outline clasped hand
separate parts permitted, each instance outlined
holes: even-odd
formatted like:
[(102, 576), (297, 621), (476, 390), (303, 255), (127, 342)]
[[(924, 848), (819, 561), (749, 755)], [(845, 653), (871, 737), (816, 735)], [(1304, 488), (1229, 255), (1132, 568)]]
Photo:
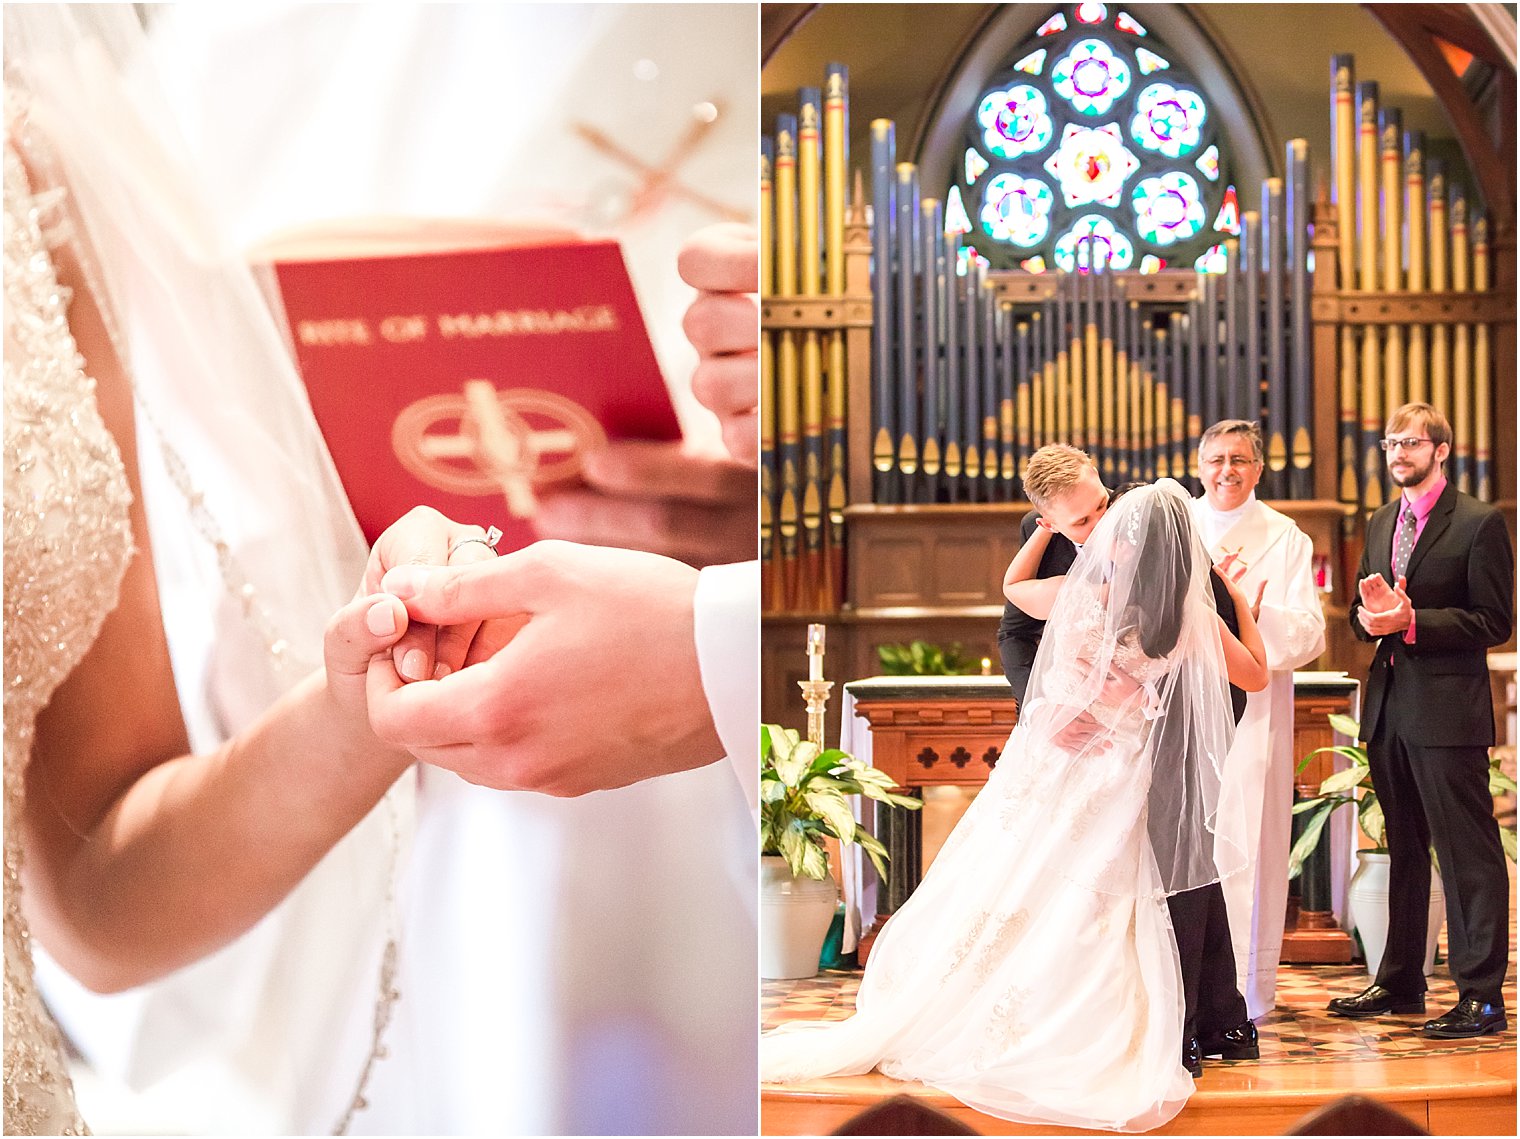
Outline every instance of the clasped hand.
[(1404, 633), (1412, 621), (1413, 607), (1406, 590), (1407, 579), (1399, 577), (1396, 586), (1390, 587), (1380, 573), (1361, 579), (1358, 585), (1361, 605), (1357, 613), (1358, 621), (1369, 635), (1376, 637)]
[(379, 740), (479, 785), (565, 796), (619, 786), (717, 761), (724, 753), (711, 717), (694, 651), (694, 599), (699, 571), (671, 559), (642, 552), (547, 541), (498, 557), (481, 542), (457, 543), (480, 532), (419, 507), (385, 533), (373, 552), (364, 587), (385, 591), (369, 598), (369, 614), (389, 613), (397, 627), (395, 645), (371, 657), (363, 674), (369, 724)]

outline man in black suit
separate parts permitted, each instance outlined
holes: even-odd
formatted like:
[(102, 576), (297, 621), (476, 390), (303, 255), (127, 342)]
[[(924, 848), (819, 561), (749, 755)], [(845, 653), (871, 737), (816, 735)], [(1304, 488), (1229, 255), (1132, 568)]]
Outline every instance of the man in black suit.
[(1485, 651), (1508, 640), (1513, 628), (1514, 560), (1509, 535), (1500, 512), (1458, 491), (1444, 476), (1443, 464), (1450, 451), (1451, 429), (1443, 413), (1425, 403), (1410, 403), (1391, 413), (1382, 443), (1392, 481), (1402, 493), (1370, 517), (1350, 615), (1352, 629), (1360, 638), (1378, 642), (1368, 680), (1361, 729), (1368, 748), (1371, 776), (1383, 811), (1390, 858), (1388, 943), (1375, 982), (1359, 995), (1331, 1000), (1330, 1013), (1350, 1017), (1425, 1012), (1423, 962), (1426, 946), (1430, 863), (1427, 847), (1434, 845), (1446, 896), (1450, 968), (1461, 998), (1453, 1009), (1424, 1025), (1425, 1037), (1462, 1040), (1507, 1029), (1502, 987), (1508, 964), (1508, 874), (1488, 785), (1488, 749), (1495, 740)]
[[(1053, 532), (1036, 575), (1041, 580), (1065, 575), (1075, 561), (1077, 551), (1106, 512), (1112, 496), (1105, 487), (1089, 455), (1065, 444), (1048, 444), (1032, 455), (1024, 478), (1024, 491), (1035, 508), (1024, 518), (1021, 528), (1021, 542), (1029, 540), (1037, 525)], [(1007, 601), (997, 635), (1001, 662), (1017, 701), (1023, 701), (1045, 623)]]
[[(1222, 888), (1216, 884), (1167, 897), (1179, 953), (1185, 1003), (1182, 1063), (1196, 1077), (1201, 1075), (1203, 1056), (1216, 1054), (1229, 1059), (1259, 1058), (1257, 1034), (1237, 985), (1233, 948)], [(1088, 455), (1066, 444), (1049, 444), (1032, 455), (1023, 486), (1034, 508), (1025, 518), (1020, 537), (1027, 542), (1038, 525), (1053, 532), (1036, 574), (1040, 580), (1063, 576), (1073, 565), (1078, 550), (1111, 504), (1127, 487), (1110, 495)], [(1045, 624), (1007, 601), (997, 637), (1004, 670), (1018, 702), (1023, 701)], [(1232, 633), (1240, 633), (1234, 602), (1216, 571), (1210, 575), (1216, 607)], [(1245, 709), (1246, 693), (1231, 684), (1232, 711), (1237, 724)]]

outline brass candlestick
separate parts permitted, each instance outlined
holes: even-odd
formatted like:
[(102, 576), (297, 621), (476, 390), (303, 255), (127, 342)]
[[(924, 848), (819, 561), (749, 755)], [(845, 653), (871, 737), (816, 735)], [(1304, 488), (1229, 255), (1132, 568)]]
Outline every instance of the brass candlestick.
[(825, 630), (822, 624), (809, 624), (806, 649), (809, 660), (809, 680), (798, 682), (805, 699), (808, 718), (808, 740), (820, 748), (824, 748), (825, 715), (828, 695), (833, 683), (823, 679), (823, 666)]

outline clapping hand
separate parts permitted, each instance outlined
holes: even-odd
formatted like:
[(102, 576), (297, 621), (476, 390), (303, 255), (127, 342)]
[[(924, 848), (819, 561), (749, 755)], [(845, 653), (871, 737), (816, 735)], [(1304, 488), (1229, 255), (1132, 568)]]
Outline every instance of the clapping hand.
[(1391, 589), (1379, 573), (1359, 581), (1359, 593), (1363, 604), (1357, 611), (1358, 621), (1369, 635), (1376, 637), (1403, 633), (1408, 629), (1413, 615), (1413, 607), (1407, 592), (1407, 578), (1400, 577)]

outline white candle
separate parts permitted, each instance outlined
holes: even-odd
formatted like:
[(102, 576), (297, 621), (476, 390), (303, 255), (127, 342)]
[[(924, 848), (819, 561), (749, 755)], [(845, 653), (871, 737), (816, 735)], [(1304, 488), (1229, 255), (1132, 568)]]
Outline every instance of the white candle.
[(808, 628), (808, 640), (807, 649), (809, 660), (809, 681), (815, 681), (823, 680), (824, 626), (820, 624), (810, 624)]

